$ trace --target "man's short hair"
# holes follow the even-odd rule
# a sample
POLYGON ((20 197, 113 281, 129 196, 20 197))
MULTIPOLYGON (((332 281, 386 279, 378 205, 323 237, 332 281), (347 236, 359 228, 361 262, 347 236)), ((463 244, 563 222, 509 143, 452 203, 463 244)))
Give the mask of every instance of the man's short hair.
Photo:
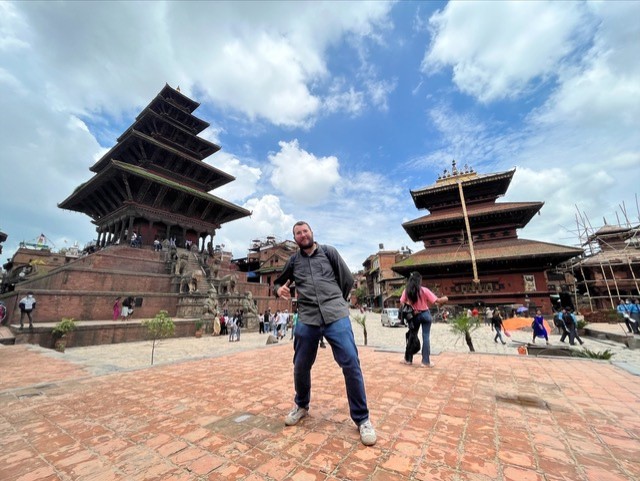
POLYGON ((311 228, 308 222, 300 220, 301 221, 298 221, 294 224, 292 229, 292 233, 295 233, 295 227, 297 226, 306 225, 311 231, 311 228))

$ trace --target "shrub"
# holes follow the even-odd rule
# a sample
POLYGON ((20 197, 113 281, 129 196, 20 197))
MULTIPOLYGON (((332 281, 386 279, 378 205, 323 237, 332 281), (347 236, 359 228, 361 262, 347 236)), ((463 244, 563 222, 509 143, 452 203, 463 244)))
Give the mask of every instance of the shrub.
POLYGON ((52 335, 56 338, 61 338, 65 336, 69 332, 73 331, 77 327, 73 318, 64 318, 56 324, 52 330, 52 335))
POLYGON ((366 318, 366 314, 357 314, 352 316, 352 320, 362 327, 363 329, 364 340, 364 344, 366 347, 368 341, 367 337, 366 318))
POLYGON ((151 357, 151 365, 153 365, 154 359, 154 354, 156 342, 157 339, 169 337, 173 335, 175 330, 175 325, 172 319, 168 315, 168 311, 162 310, 152 319, 143 321, 142 324, 147 330, 153 341, 151 357))
POLYGON ((583 348, 582 350, 576 350, 571 353, 573 357, 577 357, 595 359, 607 360, 611 358, 614 354, 608 349, 604 351, 598 351, 600 352, 593 351, 587 348, 583 348))

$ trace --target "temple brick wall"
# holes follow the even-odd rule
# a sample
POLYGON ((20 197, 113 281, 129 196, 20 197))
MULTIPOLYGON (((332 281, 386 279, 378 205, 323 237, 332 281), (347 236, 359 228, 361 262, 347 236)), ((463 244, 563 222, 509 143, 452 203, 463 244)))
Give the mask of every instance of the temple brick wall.
MULTIPOLYGON (((155 252, 150 248, 138 249, 123 245, 109 247, 80 258, 41 275, 37 275, 20 283, 17 290, 0 296, 7 306, 9 323, 18 323, 20 315, 18 301, 32 290, 38 302, 34 317, 35 323, 60 321, 64 316, 84 321, 112 319, 112 309, 116 296, 142 298, 142 305, 134 309, 133 319, 153 318, 160 310, 165 310, 173 317, 180 316, 198 318, 203 314, 202 305, 210 287, 208 282, 198 286, 198 292, 179 294, 178 279, 171 270, 168 251, 155 252)), ((250 292, 257 306, 258 313, 263 313, 268 307, 273 312, 285 309, 292 310, 292 302, 274 297, 270 285, 247 282, 246 273, 237 271, 232 264, 218 270, 218 278, 236 276, 235 292, 242 296, 250 292)), ((190 255, 187 259, 186 272, 198 267, 190 255)), ((181 249, 180 254, 187 252, 181 249)))
POLYGON ((470 305, 479 300, 483 302, 488 306, 492 306, 515 303, 526 305, 527 296, 530 304, 541 308, 543 313, 551 312, 551 301, 549 295, 556 293, 548 291, 548 285, 544 272, 532 272, 528 273, 510 273, 490 274, 486 276, 480 276, 482 288, 476 291, 470 290, 463 292, 460 286, 471 286, 471 277, 443 278, 436 281, 430 279, 424 281, 424 285, 439 295, 446 295, 457 304, 470 305), (524 283, 523 274, 534 275, 536 291, 526 291, 524 283), (487 284, 504 287, 498 288, 486 288, 487 284))
MULTIPOLYGON (((48 291, 40 291, 33 289, 37 304, 33 314, 35 324, 46 322, 57 322, 66 316, 79 320, 107 320, 112 319, 113 311, 113 305, 116 296, 110 292, 92 292, 48 291)), ((160 310, 167 310, 170 316, 176 316, 178 294, 161 294, 149 292, 145 293, 137 292, 132 296, 142 298, 142 306, 134 308, 133 319, 153 318, 160 310)), ((18 305, 19 300, 25 295, 27 291, 16 291, 10 299, 5 301, 10 316, 8 321, 14 324, 19 322, 20 312, 18 305)))

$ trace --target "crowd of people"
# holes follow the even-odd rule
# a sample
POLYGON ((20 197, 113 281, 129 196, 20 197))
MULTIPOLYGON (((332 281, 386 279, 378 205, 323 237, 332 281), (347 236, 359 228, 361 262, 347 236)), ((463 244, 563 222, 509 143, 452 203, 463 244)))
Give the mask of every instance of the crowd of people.
POLYGON ((290 340, 293 340, 296 325, 298 320, 298 314, 296 309, 292 314, 286 309, 281 311, 277 309, 275 313, 272 313, 270 308, 267 308, 262 315, 259 315, 259 334, 272 334, 278 341, 286 338, 289 331, 290 331, 290 340))

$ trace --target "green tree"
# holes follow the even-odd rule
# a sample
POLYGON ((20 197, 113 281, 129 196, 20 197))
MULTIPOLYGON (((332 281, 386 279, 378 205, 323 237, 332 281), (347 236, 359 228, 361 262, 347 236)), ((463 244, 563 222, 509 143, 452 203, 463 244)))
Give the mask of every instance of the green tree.
POLYGON ((456 334, 463 337, 471 352, 475 352, 471 336, 471 333, 480 327, 480 323, 479 318, 468 317, 466 314, 454 317, 449 321, 452 331, 456 334))
POLYGON ((355 296, 359 305, 364 305, 366 302, 368 295, 367 289, 366 286, 359 286, 355 291, 355 296))
POLYGON ((357 314, 352 316, 352 320, 363 328, 364 344, 366 346, 367 346, 368 340, 366 324, 366 314, 357 314))
POLYGON ((142 325, 146 328, 149 335, 153 339, 151 358, 151 365, 153 365, 156 340, 163 338, 171 337, 174 333, 175 329, 175 325, 173 321, 169 316, 167 311, 162 310, 152 319, 143 321, 142 325))

